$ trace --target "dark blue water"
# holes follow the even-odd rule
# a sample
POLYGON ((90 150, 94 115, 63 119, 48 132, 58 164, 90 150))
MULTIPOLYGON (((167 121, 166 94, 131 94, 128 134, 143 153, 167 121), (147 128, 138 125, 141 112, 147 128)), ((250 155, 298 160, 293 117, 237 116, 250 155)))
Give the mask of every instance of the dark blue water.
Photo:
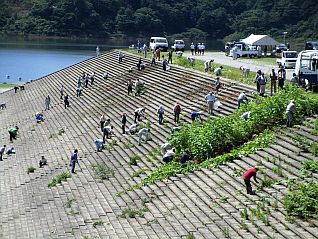
POLYGON ((126 45, 121 42, 113 42, 109 41, 103 44, 99 44, 99 42, 72 41, 40 40, 0 40, 0 82, 14 83, 19 81, 20 76, 22 82, 25 82, 39 78, 61 69, 77 63, 96 55, 96 46, 99 45, 101 52, 114 48, 128 47, 129 44, 126 45))

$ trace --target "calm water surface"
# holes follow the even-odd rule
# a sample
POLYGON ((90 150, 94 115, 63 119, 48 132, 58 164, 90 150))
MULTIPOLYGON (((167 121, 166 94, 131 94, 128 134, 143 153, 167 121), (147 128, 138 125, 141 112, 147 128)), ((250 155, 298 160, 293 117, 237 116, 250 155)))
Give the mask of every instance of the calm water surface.
MULTIPOLYGON (((83 40, 79 41, 51 40, 31 40, 1 39, 0 37, 0 82, 14 83, 19 81, 19 77, 21 77, 21 81, 24 82, 37 79, 41 77, 82 61, 96 55, 96 46, 99 45, 101 52, 116 48, 128 48, 129 45, 135 41, 134 39, 114 40, 93 40, 87 41, 83 40)), ((212 41, 206 44, 208 50, 216 50, 223 46, 220 42, 212 41)))

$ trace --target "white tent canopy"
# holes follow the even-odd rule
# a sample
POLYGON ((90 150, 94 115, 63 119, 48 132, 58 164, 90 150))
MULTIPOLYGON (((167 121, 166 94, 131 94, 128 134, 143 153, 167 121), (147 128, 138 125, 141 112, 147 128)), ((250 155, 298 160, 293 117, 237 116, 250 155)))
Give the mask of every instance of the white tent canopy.
POLYGON ((242 40, 245 43, 249 45, 269 46, 274 46, 279 44, 278 42, 269 36, 267 35, 257 35, 251 34, 250 36, 242 40))

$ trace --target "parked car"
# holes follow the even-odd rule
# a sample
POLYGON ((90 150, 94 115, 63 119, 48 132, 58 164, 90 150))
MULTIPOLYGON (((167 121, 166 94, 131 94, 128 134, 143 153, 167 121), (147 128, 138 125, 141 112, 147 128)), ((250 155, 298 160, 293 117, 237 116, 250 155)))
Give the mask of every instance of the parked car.
POLYGON ((306 42, 305 45, 305 50, 318 50, 318 42, 306 42))
POLYGON ((185 45, 184 41, 182 40, 176 40, 175 39, 174 44, 172 47, 173 50, 176 51, 184 51, 185 45))
POLYGON ((279 66, 283 66, 285 68, 295 68, 296 63, 298 55, 299 54, 295 51, 283 51, 282 54, 281 58, 277 59, 276 61, 279 66))
POLYGON ((275 48, 274 52, 277 53, 282 53, 283 51, 287 51, 288 49, 286 45, 281 43, 282 44, 277 45, 275 48))
POLYGON ((162 37, 152 37, 150 38, 150 42, 149 46, 151 50, 155 50, 160 49, 164 51, 167 51, 168 49, 168 42, 166 38, 162 37))

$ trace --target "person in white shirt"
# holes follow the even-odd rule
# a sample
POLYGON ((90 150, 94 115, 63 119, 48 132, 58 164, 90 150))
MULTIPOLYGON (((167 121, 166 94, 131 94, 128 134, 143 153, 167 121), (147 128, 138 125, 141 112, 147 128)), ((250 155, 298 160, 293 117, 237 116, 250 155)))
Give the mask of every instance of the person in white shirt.
POLYGON ((141 107, 142 108, 138 108, 134 111, 135 115, 134 123, 138 122, 137 121, 138 118, 138 121, 141 121, 141 117, 145 112, 145 108, 141 107))
POLYGON ((247 103, 248 100, 246 95, 245 92, 244 90, 242 93, 241 92, 238 98, 238 102, 237 100, 238 104, 238 108, 240 108, 240 105, 243 103, 247 103))
POLYGON ((110 137, 111 139, 111 135, 113 128, 113 126, 111 125, 107 125, 109 126, 105 126, 103 130, 103 141, 105 144, 105 138, 109 139, 110 137))
POLYGON ((214 72, 216 75, 217 76, 221 76, 222 74, 222 72, 223 66, 221 66, 217 68, 214 70, 214 72))
POLYGON ((240 117, 243 119, 247 120, 250 116, 250 113, 252 112, 247 112, 243 113, 240 117))
POLYGON ((204 55, 205 49, 205 44, 203 43, 201 43, 201 54, 204 55))
POLYGON ((171 149, 171 147, 170 143, 166 142, 167 143, 162 144, 160 148, 160 151, 162 156, 165 155, 166 152, 170 149, 171 149))
POLYGON ((245 66, 241 66, 240 69, 242 72, 243 79, 244 77, 245 79, 249 77, 250 69, 245 66))
POLYGON ((138 124, 133 124, 129 127, 129 131, 131 135, 135 134, 137 130, 138 124))
POLYGON ((194 66, 195 62, 195 58, 193 57, 187 57, 188 60, 191 64, 191 66, 194 66))
POLYGON ((291 100, 286 109, 287 123, 287 127, 292 127, 293 116, 293 112, 296 111, 295 102, 294 100, 291 100))
POLYGON ((190 48, 192 55, 194 55, 194 51, 195 47, 194 43, 191 43, 190 48))
POLYGON ((96 152, 102 151, 104 141, 102 140, 104 139, 97 139, 94 141, 96 148, 96 152))
POLYGON ((145 137, 145 141, 148 141, 150 138, 150 129, 146 128, 141 129, 138 133, 139 137, 138 141, 138 145, 141 145, 141 141, 143 136, 145 137))
POLYGON ((0 161, 3 161, 3 155, 5 151, 6 145, 2 145, 4 146, 0 148, 0 161))
POLYGON ((209 92, 209 94, 205 96, 205 100, 207 101, 208 107, 208 112, 209 114, 213 114, 213 111, 214 103, 216 99, 216 98, 213 92, 209 92))
POLYGON ((166 163, 168 163, 172 161, 174 156, 175 156, 175 148, 171 149, 167 150, 168 151, 164 154, 163 159, 163 161, 166 163))
POLYGON ((212 66, 212 62, 214 62, 214 59, 210 59, 212 60, 206 60, 204 63, 205 72, 209 72, 207 71, 211 70, 212 66))

